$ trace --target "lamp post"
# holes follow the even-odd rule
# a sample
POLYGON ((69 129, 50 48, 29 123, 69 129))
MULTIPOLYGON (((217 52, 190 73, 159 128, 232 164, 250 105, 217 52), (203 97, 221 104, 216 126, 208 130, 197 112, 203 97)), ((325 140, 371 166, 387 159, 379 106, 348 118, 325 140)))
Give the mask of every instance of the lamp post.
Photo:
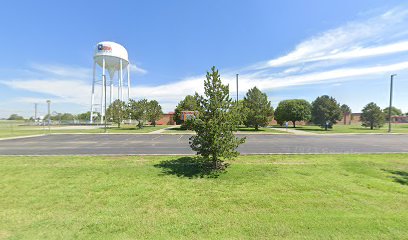
POLYGON ((48 107, 48 123, 49 133, 50 131, 51 117, 50 108, 51 100, 47 100, 46 102, 48 107))
POLYGON ((389 134, 391 131, 391 112, 392 104, 393 88, 393 80, 396 75, 397 74, 392 74, 390 78, 390 99, 389 104, 388 119, 389 123, 388 130, 389 134))
POLYGON ((36 126, 37 122, 37 108, 38 104, 36 103, 33 105, 35 106, 35 110, 34 123, 36 126))

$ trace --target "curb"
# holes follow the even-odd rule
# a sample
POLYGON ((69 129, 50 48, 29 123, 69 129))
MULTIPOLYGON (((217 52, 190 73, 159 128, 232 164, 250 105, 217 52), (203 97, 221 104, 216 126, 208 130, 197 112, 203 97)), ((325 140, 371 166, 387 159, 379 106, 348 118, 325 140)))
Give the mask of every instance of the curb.
MULTIPOLYGON (((60 157, 75 156, 95 156, 93 157, 102 156, 158 156, 198 156, 194 153, 176 154, 153 154, 135 153, 133 154, 29 154, 25 155, 19 154, 11 155, 4 154, 0 154, 0 157, 41 157, 46 156, 55 157, 62 156, 60 157)), ((337 152, 329 153, 283 153, 277 152, 279 153, 241 153, 240 156, 257 155, 261 156, 270 155, 367 155, 376 154, 380 155, 393 154, 408 154, 408 152, 355 152, 357 153, 351 152, 341 153, 337 152)))
POLYGON ((12 137, 0 138, 0 141, 5 140, 21 139, 28 138, 43 136, 48 135, 46 134, 35 134, 37 135, 32 135, 18 136, 12 137))

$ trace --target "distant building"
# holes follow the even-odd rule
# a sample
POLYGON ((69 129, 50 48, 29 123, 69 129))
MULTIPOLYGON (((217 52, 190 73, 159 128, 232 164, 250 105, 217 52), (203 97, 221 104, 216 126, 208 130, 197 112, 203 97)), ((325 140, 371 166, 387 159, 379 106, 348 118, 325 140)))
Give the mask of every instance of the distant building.
POLYGON ((175 125, 174 117, 175 113, 173 112, 168 112, 170 113, 162 114, 161 118, 157 121, 156 122, 157 125, 175 125))
MULTIPOLYGON (((350 117, 350 114, 346 116, 346 120, 347 124, 361 124, 361 113, 352 113, 350 117)), ((391 122, 394 123, 408 123, 408 116, 391 116, 391 122)), ((344 124, 344 115, 342 120, 337 123, 339 124, 344 124)))
POLYGON ((391 116, 391 122, 396 123, 408 123, 408 116, 391 116))

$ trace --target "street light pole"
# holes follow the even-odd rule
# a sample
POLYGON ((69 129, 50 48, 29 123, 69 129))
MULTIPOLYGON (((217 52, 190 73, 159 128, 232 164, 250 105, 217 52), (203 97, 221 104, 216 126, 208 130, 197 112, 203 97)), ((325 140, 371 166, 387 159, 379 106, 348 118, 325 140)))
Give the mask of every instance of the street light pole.
POLYGON ((50 106, 51 102, 52 101, 48 100, 46 102, 48 106, 48 123, 49 133, 50 131, 51 117, 50 106))
POLYGON ((388 116, 389 120, 388 118, 389 123, 388 130, 389 134, 391 131, 391 112, 392 104, 393 88, 393 79, 396 75, 397 74, 392 74, 390 78, 390 96, 389 107, 388 116))
POLYGON ((34 123, 35 125, 37 122, 37 108, 38 104, 36 103, 33 105, 35 106, 35 110, 34 123))

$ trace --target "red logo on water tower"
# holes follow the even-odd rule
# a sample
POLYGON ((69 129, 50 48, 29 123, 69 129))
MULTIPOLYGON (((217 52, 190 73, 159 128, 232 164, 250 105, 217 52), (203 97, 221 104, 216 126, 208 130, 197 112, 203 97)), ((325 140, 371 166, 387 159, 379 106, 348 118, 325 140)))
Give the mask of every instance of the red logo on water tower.
POLYGON ((109 52, 113 51, 112 50, 111 46, 108 45, 98 44, 98 51, 109 52))

